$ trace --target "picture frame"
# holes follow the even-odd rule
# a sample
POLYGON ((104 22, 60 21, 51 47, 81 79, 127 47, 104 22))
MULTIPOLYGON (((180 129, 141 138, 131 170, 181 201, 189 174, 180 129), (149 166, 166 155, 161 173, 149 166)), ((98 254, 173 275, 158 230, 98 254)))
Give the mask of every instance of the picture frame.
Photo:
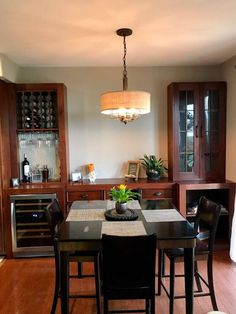
POLYGON ((138 180, 139 171, 140 165, 140 161, 128 161, 127 164, 127 172, 125 176, 126 178, 130 178, 133 179, 138 180))

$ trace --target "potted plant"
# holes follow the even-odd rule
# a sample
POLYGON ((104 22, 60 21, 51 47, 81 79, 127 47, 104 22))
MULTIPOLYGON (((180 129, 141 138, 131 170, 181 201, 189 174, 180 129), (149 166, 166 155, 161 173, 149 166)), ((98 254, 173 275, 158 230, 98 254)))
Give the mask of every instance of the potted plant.
POLYGON ((123 184, 118 185, 120 186, 114 187, 112 188, 109 193, 109 196, 111 196, 112 200, 116 201, 116 203, 115 207, 118 214, 122 214, 126 211, 127 207, 127 202, 134 199, 135 198, 140 195, 138 192, 135 192, 130 189, 127 189, 127 186, 123 184))
POLYGON ((164 160, 160 158, 158 160, 155 155, 149 155, 149 156, 145 154, 143 157, 144 158, 140 158, 141 162, 141 164, 146 170, 146 172, 148 179, 153 180, 159 180, 161 176, 162 176, 166 173, 168 169, 166 168, 164 164, 164 160))

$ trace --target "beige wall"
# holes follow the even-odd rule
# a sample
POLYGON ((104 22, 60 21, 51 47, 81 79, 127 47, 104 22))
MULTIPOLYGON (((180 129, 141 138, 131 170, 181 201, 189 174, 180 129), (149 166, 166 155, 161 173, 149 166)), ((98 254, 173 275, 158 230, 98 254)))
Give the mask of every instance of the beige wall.
POLYGON ((235 160, 236 154, 236 56, 235 56, 229 60, 222 65, 222 74, 223 80, 227 80, 227 137, 226 160, 226 174, 227 178, 231 180, 236 181, 236 164, 235 160))
POLYGON ((14 82, 16 81, 17 74, 19 69, 19 67, 4 55, 2 54, 0 54, 0 79, 7 81, 14 82))
POLYGON ((137 160, 145 154, 154 154, 167 160, 167 85, 172 82, 177 81, 196 81, 221 80, 221 67, 214 67, 140 67, 128 68, 129 84, 129 89, 145 90, 151 93, 151 113, 142 117, 138 120, 132 123, 125 125, 120 122, 112 120, 107 117, 100 114, 99 109, 99 97, 102 92, 112 90, 120 89, 122 84, 122 68, 116 68, 107 67, 89 68, 21 68, 16 82, 62 82, 67 86, 68 98, 69 140, 69 154, 70 172, 79 169, 88 163, 95 162, 95 168, 98 178, 115 177, 123 177, 125 172, 125 168, 127 160, 137 160))

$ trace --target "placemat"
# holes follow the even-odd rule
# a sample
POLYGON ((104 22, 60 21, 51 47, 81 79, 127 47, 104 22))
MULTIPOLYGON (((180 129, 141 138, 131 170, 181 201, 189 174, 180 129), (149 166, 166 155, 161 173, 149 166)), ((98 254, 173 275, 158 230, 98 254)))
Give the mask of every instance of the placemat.
POLYGON ((104 215, 105 209, 82 209, 76 210, 72 209, 69 213, 66 220, 67 222, 72 221, 101 221, 105 220, 105 216, 104 215))
POLYGON ((186 219, 175 209, 162 209, 160 210, 142 210, 142 213, 145 218, 146 221, 149 222, 160 222, 179 221, 183 221, 186 219))
POLYGON ((74 210, 79 209, 100 209, 104 208, 104 210, 107 206, 107 201, 105 200, 88 200, 84 201, 78 200, 80 201, 75 201, 72 208, 70 208, 74 210))
POLYGON ((127 222, 102 222, 102 228, 101 233, 104 234, 112 235, 125 236, 129 236, 146 235, 146 231, 145 229, 142 221, 131 221, 127 222))

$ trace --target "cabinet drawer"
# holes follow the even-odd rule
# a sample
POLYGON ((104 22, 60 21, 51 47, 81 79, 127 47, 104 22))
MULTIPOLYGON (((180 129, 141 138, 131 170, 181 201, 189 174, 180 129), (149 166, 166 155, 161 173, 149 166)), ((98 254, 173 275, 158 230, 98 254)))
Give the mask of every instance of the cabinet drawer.
POLYGON ((142 190, 142 198, 145 199, 159 199, 172 198, 173 196, 173 194, 172 189, 151 189, 145 190, 146 189, 142 190))
POLYGON ((67 195, 67 200, 68 202, 72 202, 78 200, 98 200, 103 198, 101 197, 102 191, 98 190, 97 190, 93 191, 76 191, 68 192, 67 195))

